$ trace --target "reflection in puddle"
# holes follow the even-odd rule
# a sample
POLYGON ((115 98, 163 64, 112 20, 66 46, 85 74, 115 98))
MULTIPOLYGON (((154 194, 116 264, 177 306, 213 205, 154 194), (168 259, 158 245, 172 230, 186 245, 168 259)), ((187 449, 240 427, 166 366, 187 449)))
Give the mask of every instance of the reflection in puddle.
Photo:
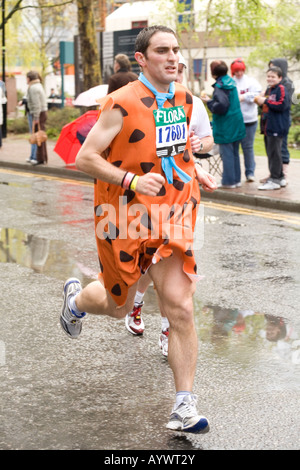
POLYGON ((37 272, 56 278, 64 280, 69 277, 73 276, 77 277, 83 282, 88 282, 97 276, 97 272, 80 262, 76 261, 77 253, 73 251, 61 241, 54 240, 48 240, 44 238, 29 234, 17 229, 11 228, 2 228, 0 231, 0 262, 5 263, 15 263, 25 267, 30 268, 37 272))
POLYGON ((287 363, 300 364, 300 338, 292 325, 286 318, 277 316, 258 313, 251 310, 229 309, 218 307, 220 306, 209 305, 202 308, 201 315, 196 315, 196 324, 199 336, 203 342, 209 342, 221 348, 222 355, 226 349, 233 346, 234 352, 239 354, 241 359, 244 353, 246 358, 249 357, 249 351, 252 350, 251 345, 258 351, 258 344, 260 344, 263 350, 268 350, 273 352, 287 363), (247 343, 247 349, 243 348, 247 343))

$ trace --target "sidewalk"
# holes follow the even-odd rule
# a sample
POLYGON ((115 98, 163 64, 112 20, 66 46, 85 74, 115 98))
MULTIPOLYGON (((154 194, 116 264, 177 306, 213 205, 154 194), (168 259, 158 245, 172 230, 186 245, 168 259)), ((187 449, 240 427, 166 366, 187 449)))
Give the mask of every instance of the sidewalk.
MULTIPOLYGON (((257 182, 251 183, 245 182, 243 167, 243 159, 241 155, 242 173, 242 184, 240 188, 222 190, 220 189, 211 194, 202 191, 202 197, 205 201, 212 200, 227 203, 241 204, 248 205, 260 208, 266 208, 278 210, 285 210, 300 213, 300 160, 291 160, 290 164, 287 187, 273 191, 263 191, 256 189, 259 185, 259 179, 268 175, 267 157, 256 157, 256 174, 257 182)), ((65 165, 64 161, 53 151, 55 145, 55 141, 47 141, 48 157, 48 164, 35 166, 26 163, 26 159, 29 157, 30 147, 28 140, 18 137, 9 137, 3 139, 3 145, 0 151, 0 168, 8 168, 28 171, 41 174, 48 174, 62 177, 87 181, 94 181, 89 176, 77 170, 74 165, 65 165)), ((202 161, 204 169, 208 169, 208 165, 206 161, 202 161)), ((218 174, 216 175, 217 181, 221 180, 218 174)))

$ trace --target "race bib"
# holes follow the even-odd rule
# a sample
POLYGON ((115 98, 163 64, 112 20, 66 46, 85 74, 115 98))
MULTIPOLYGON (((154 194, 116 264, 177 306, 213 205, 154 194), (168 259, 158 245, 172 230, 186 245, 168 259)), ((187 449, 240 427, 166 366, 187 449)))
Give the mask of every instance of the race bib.
POLYGON ((153 111, 156 128, 156 152, 158 157, 170 157, 184 152, 187 140, 187 124, 186 117, 183 106, 176 106, 178 107, 165 108, 161 108, 153 111))

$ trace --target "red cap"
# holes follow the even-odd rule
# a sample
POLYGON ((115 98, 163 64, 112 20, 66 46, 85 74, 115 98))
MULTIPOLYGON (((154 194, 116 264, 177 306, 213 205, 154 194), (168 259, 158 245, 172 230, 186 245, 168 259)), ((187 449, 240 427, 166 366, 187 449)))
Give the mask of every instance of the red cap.
POLYGON ((246 69, 246 68, 245 64, 241 58, 234 60, 231 65, 231 74, 233 75, 238 71, 245 71, 246 69))

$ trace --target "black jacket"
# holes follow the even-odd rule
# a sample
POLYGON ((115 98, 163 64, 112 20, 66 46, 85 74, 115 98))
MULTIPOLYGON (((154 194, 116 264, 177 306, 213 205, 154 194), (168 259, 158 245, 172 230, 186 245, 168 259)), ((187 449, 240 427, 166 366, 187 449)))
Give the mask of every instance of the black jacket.
POLYGON ((289 126, 290 98, 284 85, 281 82, 273 87, 268 87, 265 94, 266 98, 262 108, 261 123, 261 132, 266 135, 272 136, 283 137, 288 134, 289 126))
POLYGON ((125 69, 120 69, 119 71, 114 74, 109 78, 108 85, 108 93, 110 93, 126 85, 130 82, 134 81, 138 79, 138 75, 133 72, 129 71, 125 69))

